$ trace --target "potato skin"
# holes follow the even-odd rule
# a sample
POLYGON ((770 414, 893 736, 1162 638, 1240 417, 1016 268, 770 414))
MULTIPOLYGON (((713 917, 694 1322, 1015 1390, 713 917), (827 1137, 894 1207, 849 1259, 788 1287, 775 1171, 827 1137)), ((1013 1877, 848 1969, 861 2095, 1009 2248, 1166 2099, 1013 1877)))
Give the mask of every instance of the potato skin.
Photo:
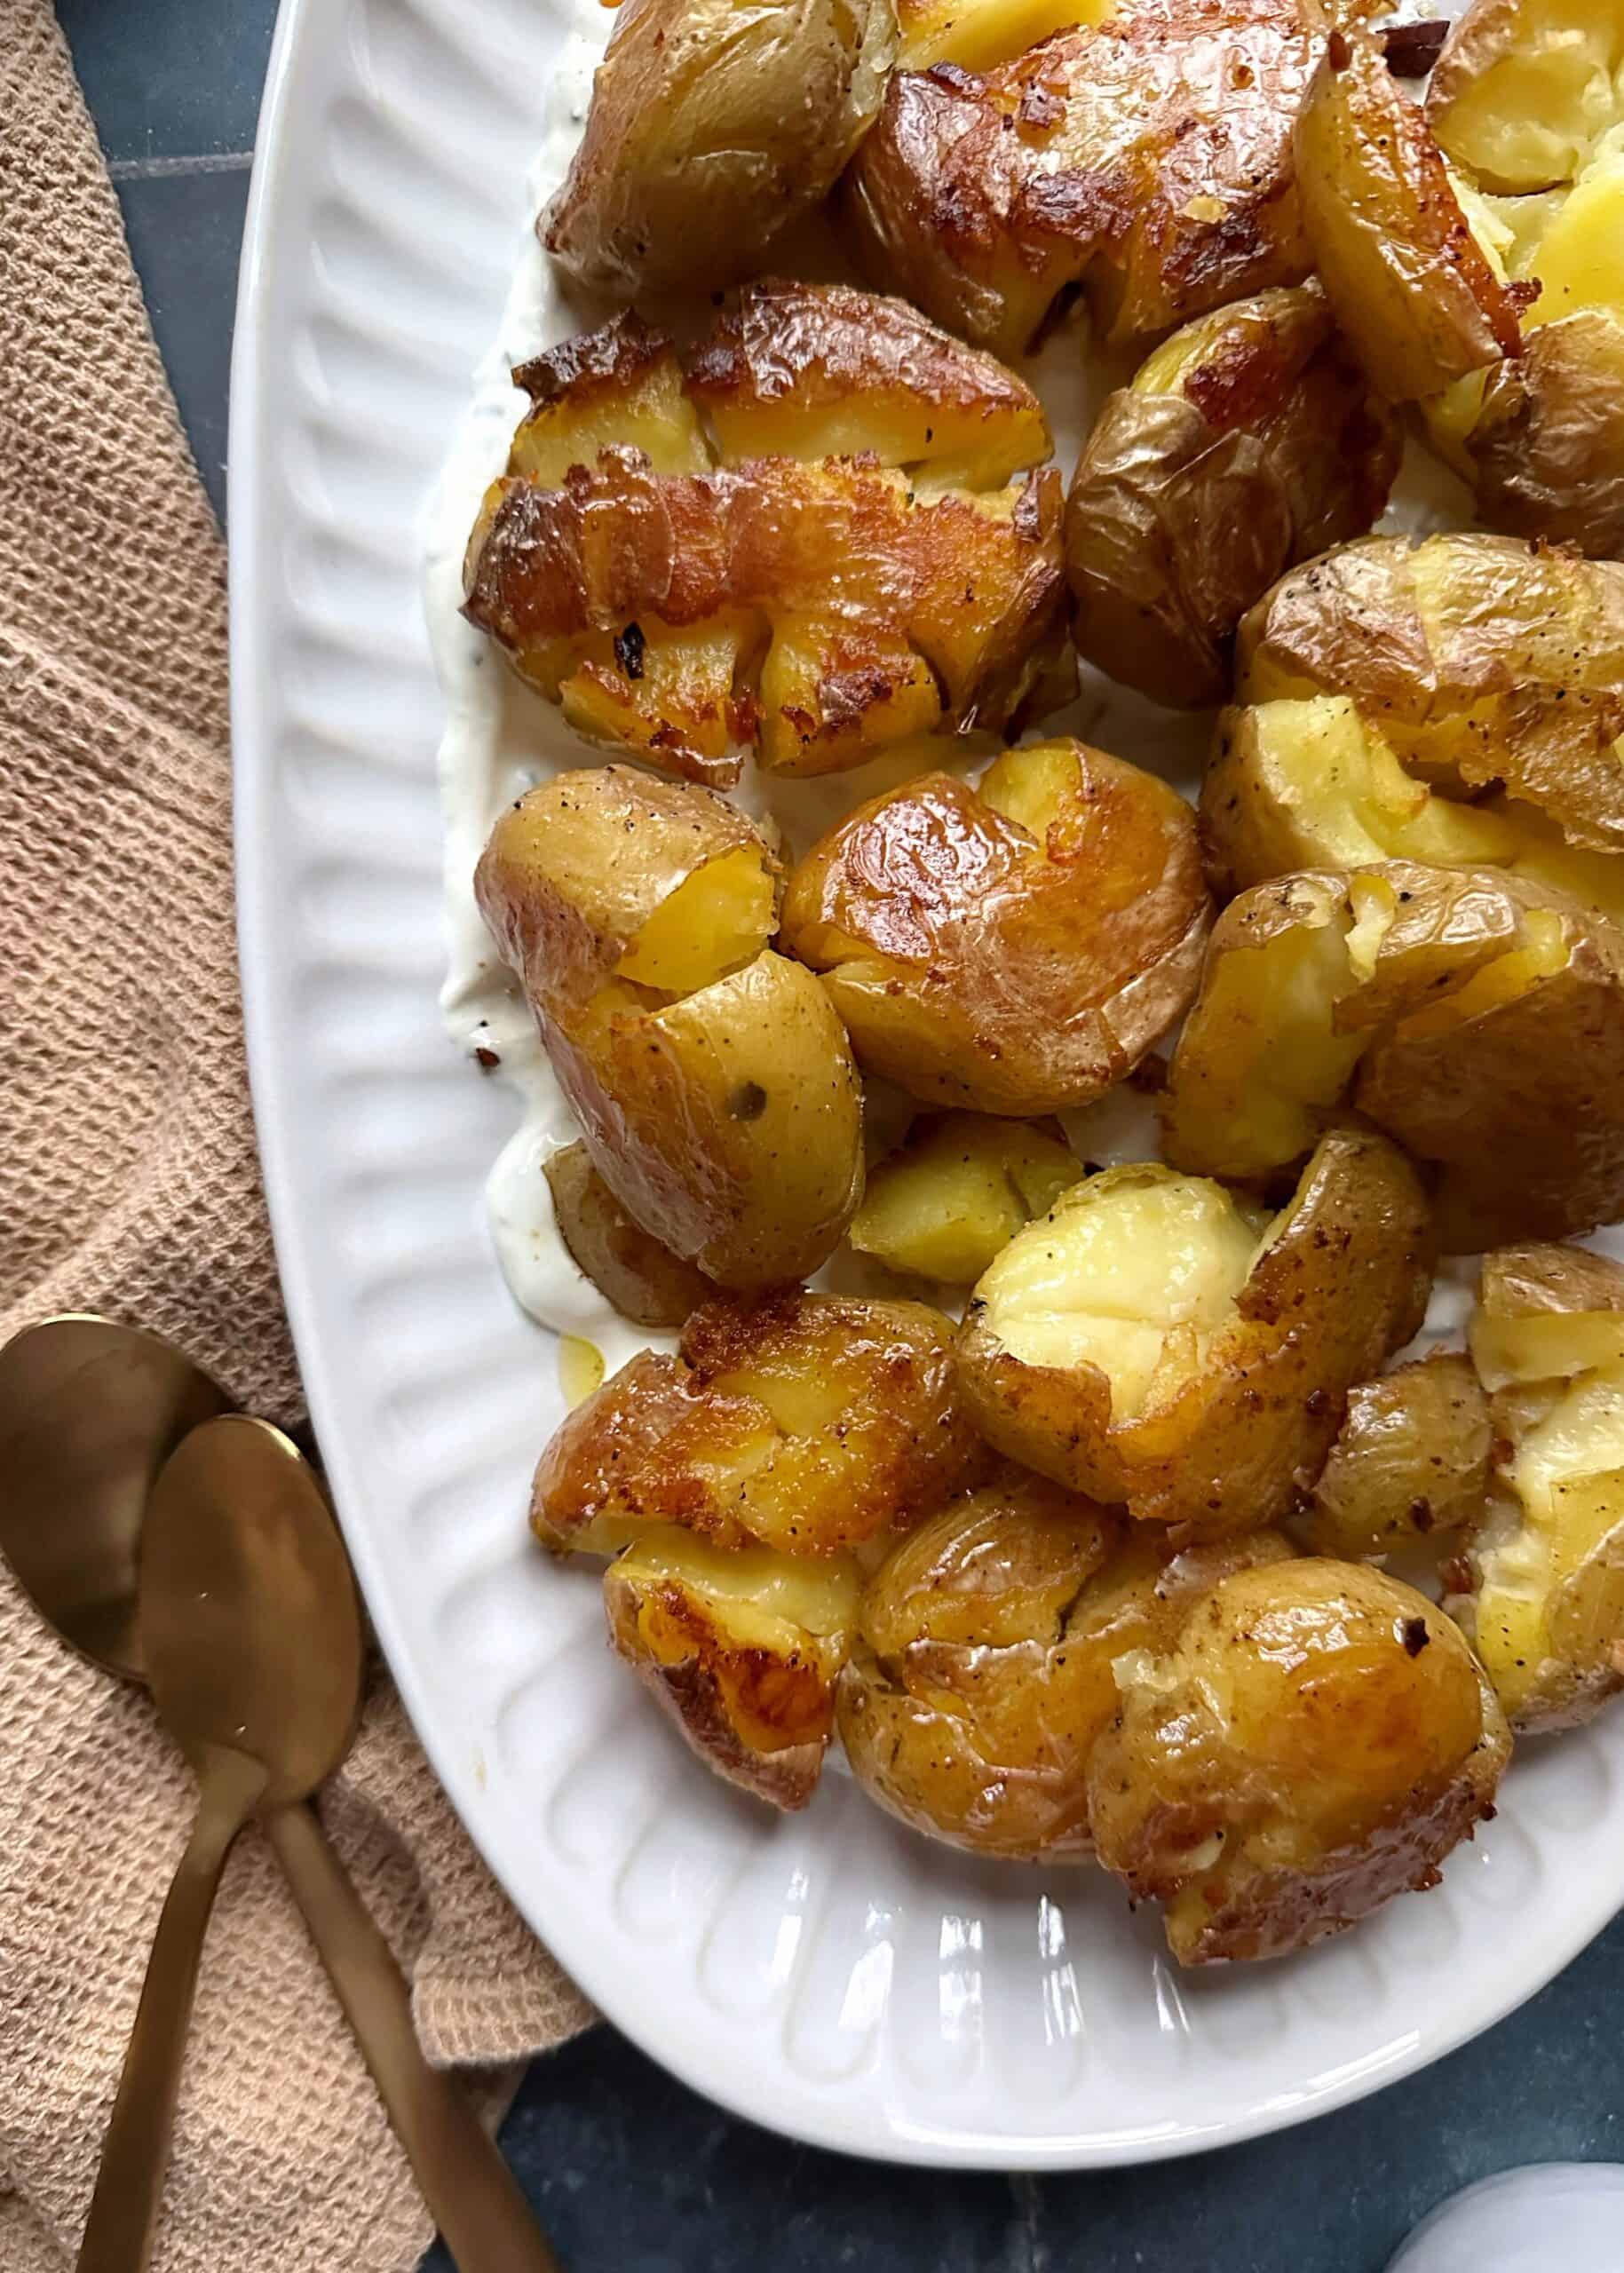
POLYGON ((1210 915, 1193 817, 1185 803, 1157 778, 1080 743, 1034 746, 999 762, 1004 768, 1053 754, 1075 769, 1043 843, 987 801, 990 775, 979 792, 949 774, 930 774, 860 805, 813 847, 794 871, 785 895, 780 938, 788 951, 819 971, 861 1061, 927 1102, 1010 1115, 1045 1114, 1095 1097, 1130 1072, 1190 1000, 1210 915))
POLYGON ((1319 693, 1350 695, 1402 756, 1423 771, 1453 772, 1471 789, 1499 781, 1554 818, 1573 842, 1602 850, 1624 849, 1624 776, 1613 748, 1624 727, 1624 565, 1588 560, 1501 535, 1454 533, 1431 536, 1417 548, 1404 537, 1368 538, 1287 574, 1241 622, 1236 650, 1236 700, 1244 703, 1319 693))
POLYGON ((1175 1649, 1127 1685, 1120 1722, 1098 1739, 1089 1782, 1099 1857, 1139 1897, 1162 1900, 1172 1953, 1184 1965, 1283 1955, 1343 1930, 1398 1892, 1436 1885, 1442 1859, 1489 1814, 1511 1742, 1493 1692, 1454 1623, 1416 1591, 1367 1566, 1309 1557, 1240 1572, 1224 1580, 1195 1607, 1175 1649))
POLYGON ((574 1262, 623 1318, 652 1330, 679 1327, 694 1308, 715 1295, 715 1284, 635 1222, 593 1167, 586 1144, 578 1141, 553 1153, 543 1164, 560 1235, 574 1262))
POLYGON ((1399 87, 1372 35, 1351 28, 1333 34, 1296 125, 1295 154, 1303 222, 1314 264, 1334 313, 1381 392, 1396 403, 1436 394, 1459 377, 1517 352, 1521 338, 1513 304, 1471 233, 1422 108, 1399 87))
POLYGON ((672 894, 729 853, 753 850, 771 877, 778 865, 754 828, 717 797, 617 767, 558 777, 530 793, 498 820, 476 875, 476 897, 500 949, 522 982, 555 1071, 581 1122, 592 1164, 635 1224, 717 1283, 764 1286, 810 1273, 832 1252, 862 1194, 860 1096, 845 1037, 824 993, 801 967, 768 950, 686 994, 663 1000, 616 978, 643 927, 672 894))
POLYGON ((1400 457, 1398 428, 1337 335, 1322 292, 1313 283, 1263 293, 1185 327, 1129 385, 1109 395, 1085 446, 1068 495, 1063 532, 1076 645, 1085 659, 1161 702, 1201 708, 1224 701, 1229 688, 1232 641, 1241 617, 1292 565, 1368 530, 1384 506, 1400 457), (1175 386, 1153 389, 1150 375, 1177 350, 1187 359, 1175 386))
POLYGON ((1120 1516, 1013 1469, 992 1485, 944 1510, 902 1541, 865 1588, 856 1645, 839 1681, 837 1725, 855 1776, 878 1804, 920 1832, 973 1852, 1016 1859, 1072 1863, 1092 1854, 1086 1775, 1093 1745, 1120 1708, 1113 1660, 1171 1638, 1202 1591, 1232 1569, 1289 1555, 1289 1546, 1272 1532, 1169 1556, 1164 1543, 1140 1532, 1126 1536, 1120 1516))
POLYGON ((1521 353, 1495 366, 1488 377, 1480 408, 1468 440, 1478 516, 1491 529, 1578 548, 1593 558, 1615 558, 1624 552, 1624 323, 1607 312, 1586 309, 1528 329, 1521 353))
POLYGON ((623 0, 596 83, 583 134, 566 180, 537 224, 547 249, 573 279, 593 291, 627 297, 649 288, 712 286, 747 273, 778 231, 820 202, 876 115, 898 41, 891 0, 753 0, 747 9, 720 9, 713 0, 623 0))
MULTIPOLYGON (((1104 1502, 1124 1504, 1132 1517, 1210 1538, 1269 1525, 1286 1515, 1317 1476, 1340 1426, 1347 1391, 1414 1334, 1424 1315, 1436 1250, 1427 1204, 1414 1170, 1382 1137, 1350 1129, 1321 1139, 1273 1241, 1260 1255, 1236 1301, 1234 1314, 1192 1375, 1137 1415, 1114 1417, 1109 1376, 1090 1362, 1068 1368, 1022 1363, 1004 1346, 987 1301, 973 1297, 958 1336, 956 1358, 962 1396, 978 1429, 998 1451, 1104 1502)), ((1042 1223, 1021 1237, 1043 1237, 1042 1223)))
POLYGON ((1027 350, 1065 288, 1081 282, 1110 342, 1148 339, 1206 310, 1309 273, 1291 150, 1292 125, 1321 45, 1291 0, 1131 0, 1097 28, 1061 32, 982 76, 949 63, 893 74, 879 118, 848 170, 843 196, 852 238, 867 272, 951 329, 1010 358, 1027 350))
POLYGON ((1438 1533, 1457 1531, 1480 1519, 1489 1481, 1492 1436, 1488 1403, 1469 1358, 1459 1352, 1440 1352, 1356 1385, 1349 1394, 1346 1417, 1295 1532, 1312 1553, 1349 1559, 1378 1556, 1438 1533))
POLYGON ((531 1525, 543 1543, 560 1550, 612 1553, 653 1525, 677 1524, 724 1548, 757 1543, 804 1557, 835 1554, 908 1523, 979 1478, 988 1463, 955 1394, 949 1322, 924 1305, 795 1292, 752 1303, 716 1301, 688 1319, 676 1358, 641 1352, 567 1416, 543 1453, 533 1485, 531 1525))

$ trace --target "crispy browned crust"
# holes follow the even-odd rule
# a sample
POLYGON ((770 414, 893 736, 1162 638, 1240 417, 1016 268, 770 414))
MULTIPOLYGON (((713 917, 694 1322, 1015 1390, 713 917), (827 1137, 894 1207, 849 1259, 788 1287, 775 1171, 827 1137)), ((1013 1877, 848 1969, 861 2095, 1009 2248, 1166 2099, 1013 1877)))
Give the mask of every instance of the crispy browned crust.
POLYGON ((947 326, 1009 356, 1024 352, 1065 288, 1082 282, 1113 341, 1152 336, 1192 315, 1271 285, 1297 282, 1308 271, 1291 152, 1292 127, 1320 47, 1292 0, 1134 0, 1099 28, 1060 33, 984 76, 943 63, 924 73, 894 73, 882 113, 845 178, 844 203, 867 270, 947 326))
POLYGON ((1398 463, 1398 429, 1335 333, 1320 292, 1307 285, 1244 303, 1175 393, 1113 392, 1090 432, 1067 497, 1064 537, 1076 645, 1085 659, 1161 702, 1203 707, 1223 701, 1229 689, 1232 640, 1241 616, 1291 565, 1368 530, 1383 508, 1398 463))
POLYGON ((1028 1366, 1012 1357, 987 1321, 986 1304, 972 1300, 958 1335, 960 1393, 977 1427, 998 1450, 1104 1501, 1123 1503, 1134 1517, 1209 1538, 1271 1525, 1287 1514, 1314 1481, 1342 1422, 1348 1390, 1414 1335, 1424 1316, 1437 1247, 1421 1183, 1398 1150, 1379 1136, 1351 1129, 1323 1138, 1300 1184, 1287 1225, 1258 1261, 1238 1301, 1237 1312, 1199 1374, 1165 1402, 1131 1418, 1113 1419, 1110 1381, 1099 1367, 1028 1366))
POLYGON ((801 1556, 833 1553, 893 1527, 907 1528, 979 1477, 987 1459, 956 1398, 948 1322, 925 1306, 795 1292, 752 1303, 714 1302, 690 1317, 677 1358, 640 1353, 566 1418, 542 1454, 532 1493, 532 1527, 546 1545, 565 1548, 591 1538, 593 1525, 676 1523, 726 1548, 757 1540, 801 1556), (773 1378, 827 1393, 828 1416, 810 1434, 778 1426, 767 1401, 773 1378))
POLYGON ((559 1234, 574 1262, 623 1318, 652 1330, 679 1327, 695 1307, 714 1295, 714 1284, 634 1221, 593 1166, 587 1145, 579 1141, 551 1155, 543 1164, 559 1234))
POLYGON ((582 408, 595 400, 614 396, 635 378, 673 352, 668 336, 646 324, 634 309, 626 309, 592 332, 574 335, 512 368, 512 384, 530 398, 533 411, 567 399, 582 408))
POLYGON ((1596 558, 1614 558, 1624 550, 1624 323, 1607 310, 1585 310, 1528 329, 1521 353, 1496 366, 1485 387, 1483 404, 1466 446, 1474 467, 1477 515, 1489 527, 1523 537, 1570 544, 1596 558))
POLYGON ((1160 779, 1080 743, 1081 788, 1043 847, 956 777, 933 773, 860 805, 814 847, 794 872, 784 901, 781 938, 789 950, 820 971, 862 1061, 926 1101, 1010 1114, 1041 1114, 1087 1101, 1125 1076, 1189 1004, 1199 971, 1210 915, 1192 812, 1160 779))

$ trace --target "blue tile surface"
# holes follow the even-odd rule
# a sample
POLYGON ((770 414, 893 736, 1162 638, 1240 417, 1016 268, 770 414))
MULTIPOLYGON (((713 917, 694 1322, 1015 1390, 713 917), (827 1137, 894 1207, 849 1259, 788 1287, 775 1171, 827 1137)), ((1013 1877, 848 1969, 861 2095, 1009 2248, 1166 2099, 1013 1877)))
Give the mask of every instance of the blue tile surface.
MULTIPOLYGON (((1400 2237, 1438 2199, 1469 2181, 1525 2160, 1620 2158, 1624 2076, 1624 1921, 1618 1923, 1539 1999, 1477 2044, 1359 2107, 1239 2150, 1097 2177, 1006 2178, 891 2170, 797 2149, 721 2113, 657 2069, 606 2028, 534 2064, 503 2133, 503 2146, 574 2273, 1379 2273, 1400 2237)), ((274 12, 270 0, 60 0, 61 15, 120 189, 133 250, 194 447, 218 505, 222 496, 229 340, 246 170, 274 12)), ((436 2250, 424 2273, 450 2273, 449 2259, 436 2250)))

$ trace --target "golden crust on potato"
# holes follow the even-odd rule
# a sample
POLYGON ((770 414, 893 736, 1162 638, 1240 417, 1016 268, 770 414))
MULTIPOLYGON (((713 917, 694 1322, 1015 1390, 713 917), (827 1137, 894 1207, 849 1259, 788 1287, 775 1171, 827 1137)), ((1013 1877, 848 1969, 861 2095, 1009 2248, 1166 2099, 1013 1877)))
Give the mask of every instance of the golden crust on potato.
POLYGON ((1293 0, 1131 0, 1098 28, 1061 31, 1014 60, 978 75, 951 62, 892 75, 880 116, 845 177, 845 207, 860 254, 874 280, 903 293, 944 325, 1011 357, 1027 350, 1061 293, 1081 282, 1100 329, 1113 343, 1147 337, 1247 293, 1299 281, 1309 270, 1291 149, 1293 124, 1321 45, 1293 0))
POLYGON ((1488 1402, 1470 1359, 1459 1352, 1440 1352, 1355 1386, 1349 1394, 1345 1420, 1295 1530, 1311 1552, 1351 1560, 1382 1555, 1425 1538, 1458 1530, 1480 1519, 1488 1485, 1492 1436, 1488 1402))
POLYGON ((548 249, 570 276, 593 291, 627 296, 649 288, 718 284, 748 272, 776 234, 824 197, 877 112, 898 41, 892 0, 750 0, 748 7, 717 7, 713 0, 622 0, 596 82, 585 126, 566 180, 537 224, 548 249))
POLYGON ((1192 996, 1209 915, 1192 812, 1157 778, 1078 742, 1057 741, 1006 752, 974 789, 956 777, 931 773, 860 805, 817 844, 795 869, 785 895, 780 938, 787 949, 819 971, 861 1061, 925 1101, 1008 1114, 1042 1114, 1088 1101, 1125 1076, 1176 1018, 1192 996))
POLYGON ((1119 1710, 1113 1661, 1172 1636, 1200 1592, 1235 1566, 1287 1556, 1288 1546, 1272 1532, 1169 1557, 1165 1541, 1139 1532, 1125 1536, 1120 1517, 1041 1479, 1012 1469, 992 1485, 946 1509, 904 1540, 865 1587, 854 1648, 838 1684, 838 1726, 856 1778, 886 1810, 924 1833, 981 1854, 1059 1863, 1091 1853, 1086 1770, 1096 1739, 1119 1710))
POLYGON ((949 1321, 922 1304, 794 1292, 750 1304, 717 1301, 689 1319, 676 1358, 643 1351, 567 1416, 543 1454, 533 1488, 531 1525, 543 1543, 557 1549, 612 1554, 654 1525, 677 1525, 723 1548, 756 1544, 808 1557, 839 1554, 894 1527, 904 1528, 976 1480, 986 1461, 955 1391, 949 1321))
POLYGON ((1493 535, 1435 535, 1416 547, 1404 537, 1368 538, 1288 573, 1242 622, 1237 645, 1236 699, 1243 704, 1322 694, 1350 696, 1406 764, 1477 789, 1496 784, 1548 813, 1573 842, 1602 850, 1624 848, 1624 568, 1493 535))
POLYGON ((1321 291, 1313 283, 1264 293, 1190 323, 1151 355, 1129 384, 1109 395, 1086 443, 1066 500, 1064 537, 1075 644, 1085 660, 1161 701, 1204 708, 1229 692, 1232 641, 1242 614, 1293 565, 1370 528, 1384 506, 1400 456, 1398 428, 1337 333, 1321 291))
POLYGON ((1514 304, 1471 231, 1422 107, 1398 86, 1374 36, 1357 28, 1333 32, 1296 127, 1295 154, 1303 224, 1314 264, 1335 316, 1382 392, 1395 403, 1428 396, 1518 348, 1519 334, 1514 304))
POLYGON ((1442 1860, 1490 1814, 1510 1739, 1493 1692, 1454 1624, 1419 1593, 1369 1566, 1305 1557, 1240 1572, 1224 1580, 1194 1608, 1175 1648, 1124 1664, 1121 1717, 1095 1746, 1089 1791, 1099 1857, 1139 1897, 1162 1901, 1169 1948, 1185 1965, 1287 1954, 1346 1928, 1396 1894, 1436 1885, 1442 1860))
POLYGON ((1200 996, 1182 1032, 1161 1104, 1168 1157, 1196 1173, 1256 1178, 1300 1158, 1326 1123, 1351 1105, 1439 1171, 1432 1201, 1444 1251, 1473 1252, 1501 1239, 1581 1231, 1624 1213, 1624 932, 1559 891, 1514 875, 1390 861, 1352 875, 1303 871, 1240 894, 1213 931, 1200 996))
POLYGON ((1381 1136, 1349 1129, 1322 1139, 1288 1206, 1274 1217, 1245 1208, 1216 1184, 1158 1166, 1110 1168, 1073 1189, 1004 1249, 978 1285, 960 1333, 956 1355, 963 1397, 981 1433, 1002 1453, 1137 1517, 1213 1537, 1274 1523, 1314 1481, 1338 1430, 1347 1393, 1418 1329, 1430 1285, 1434 1247, 1425 1199, 1406 1160, 1381 1136))
POLYGON ((503 954, 522 981, 556 1073, 581 1122, 592 1164, 636 1225, 722 1285, 761 1286, 804 1276, 831 1254, 862 1193, 861 1101, 845 1037, 824 993, 800 965, 770 951, 779 865, 754 826, 717 796, 620 766, 559 776, 528 794, 499 819, 476 874, 476 897, 503 954))
POLYGON ((863 1202, 847 1232, 850 1246, 897 1271, 957 1285, 973 1285, 1004 1244, 1087 1171, 1066 1143, 1058 1123, 1037 1124, 963 1112, 922 1115, 909 1129, 905 1144, 869 1172, 863 1202))
POLYGON ((715 1284, 642 1227, 630 1215, 593 1166, 588 1146, 578 1141, 554 1152, 543 1163, 559 1234, 573 1261, 623 1318, 649 1329, 678 1328, 696 1306, 714 1295, 715 1284))
POLYGON ((818 1566, 759 1548, 722 1551, 687 1532, 663 1529, 642 1535, 604 1572, 604 1593, 610 1637, 616 1652, 638 1673, 693 1750, 726 1779, 785 1811, 805 1806, 816 1785, 834 1724, 836 1683, 850 1645, 860 1585, 856 1567, 842 1556, 818 1566))
POLYGON ((768 771, 796 775, 842 770, 937 726, 1002 728, 1055 683, 1064 643, 1058 473, 1034 470, 1050 448, 1047 424, 1032 392, 992 360, 943 335, 903 305, 838 286, 755 283, 685 359, 630 316, 521 368, 535 407, 516 434, 509 471, 488 492, 465 561, 466 614, 585 738, 630 750, 667 771, 726 787, 750 749, 768 771))

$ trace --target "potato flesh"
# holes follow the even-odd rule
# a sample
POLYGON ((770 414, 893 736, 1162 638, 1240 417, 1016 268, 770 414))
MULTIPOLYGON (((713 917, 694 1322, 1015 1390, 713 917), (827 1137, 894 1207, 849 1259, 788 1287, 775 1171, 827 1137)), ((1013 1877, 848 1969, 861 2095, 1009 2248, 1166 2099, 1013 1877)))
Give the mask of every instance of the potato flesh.
POLYGON ((1541 291, 1525 320, 1531 326, 1543 325, 1585 309, 1598 309, 1624 320, 1624 131, 1615 130, 1572 189, 1517 273, 1541 284, 1541 291))
POLYGON ((997 1257, 978 1287, 989 1327, 1018 1363, 1073 1370, 1084 1364, 1097 1366, 1110 1382, 1113 1419, 1137 1417, 1154 1398, 1200 1371, 1215 1336, 1230 1319, 1258 1251, 1257 1229, 1220 1185, 1147 1167, 1108 1169, 1065 1195, 1046 1218, 997 1257))
POLYGON ((689 994, 744 967, 764 947, 775 925, 775 891, 763 851, 742 846, 710 862, 684 881, 652 914, 617 964, 617 977, 673 995, 689 994))
POLYGON ((899 68, 923 71, 944 60, 971 71, 985 71, 1020 55, 1052 34, 1102 21, 1113 10, 1113 0, 902 0, 898 12, 901 36, 898 57, 899 68))
POLYGON ((1624 31, 1615 9, 1591 0, 1526 0, 1517 12, 1514 36, 1496 57, 1458 88, 1439 86, 1430 107, 1439 142, 1458 162, 1469 167, 1486 189, 1507 194, 1529 194, 1574 179, 1596 143, 1624 111, 1624 31))
POLYGON ((906 1144, 869 1175, 864 1199, 847 1235, 852 1247, 896 1270, 957 1285, 973 1284, 1010 1239, 1034 1216, 1042 1215, 1085 1171, 1063 1141, 1027 1124, 980 1115, 949 1113, 910 1136, 906 1144))
POLYGON ((1485 1388, 1492 1391, 1526 1382, 1568 1378, 1587 1371, 1624 1366, 1624 1314, 1614 1312, 1554 1312, 1509 1317, 1491 1316, 1480 1309, 1474 1314, 1469 1332, 1472 1362, 1485 1388))

